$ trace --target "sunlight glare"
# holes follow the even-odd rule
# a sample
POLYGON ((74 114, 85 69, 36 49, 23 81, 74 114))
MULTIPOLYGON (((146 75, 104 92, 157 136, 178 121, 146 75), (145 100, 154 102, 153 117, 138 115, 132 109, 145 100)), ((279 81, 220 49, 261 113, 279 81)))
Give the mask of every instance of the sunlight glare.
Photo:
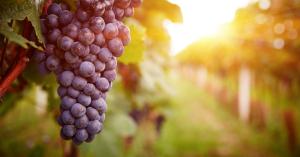
POLYGON ((188 45, 202 37, 210 36, 211 35, 216 34, 222 25, 233 20, 236 10, 241 7, 246 6, 251 0, 206 0, 170 0, 170 2, 174 3, 180 6, 182 12, 183 18, 183 24, 175 24, 168 22, 165 23, 166 27, 170 34, 172 40, 171 45, 171 54, 176 55, 179 51, 183 49, 188 45))

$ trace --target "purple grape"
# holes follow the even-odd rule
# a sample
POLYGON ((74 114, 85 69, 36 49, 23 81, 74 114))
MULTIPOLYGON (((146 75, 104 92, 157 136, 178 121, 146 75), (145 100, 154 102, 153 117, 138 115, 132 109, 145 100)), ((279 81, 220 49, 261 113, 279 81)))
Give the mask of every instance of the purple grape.
POLYGON ((87 80, 79 76, 75 76, 75 77, 72 82, 72 86, 76 89, 79 90, 83 90, 87 83, 87 80))
POLYGON ((41 30, 43 34, 47 34, 48 30, 46 24, 46 19, 40 19, 41 30))
POLYGON ((86 111, 86 114, 90 121, 91 120, 99 120, 100 118, 99 112, 95 109, 92 107, 88 107, 86 111))
POLYGON ((76 16, 79 21, 84 22, 88 20, 89 19, 89 15, 88 12, 87 12, 80 8, 78 8, 76 12, 76 16))
POLYGON ((98 55, 98 59, 103 62, 107 62, 111 59, 109 58, 112 58, 112 54, 110 50, 106 48, 102 48, 99 53, 98 55))
POLYGON ((58 67, 60 63, 59 59, 55 56, 51 55, 53 56, 49 56, 46 61, 46 64, 47 68, 51 71, 55 71, 58 67))
POLYGON ((105 71, 103 74, 103 78, 104 77, 109 81, 111 82, 115 80, 116 76, 116 71, 114 70, 107 70, 109 71, 105 71))
POLYGON ((80 91, 77 90, 70 86, 69 88, 68 86, 67 93, 67 94, 73 98, 77 99, 78 95, 79 97, 80 91))
POLYGON ((79 59, 79 57, 75 55, 70 52, 66 52, 64 55, 64 58, 67 63, 72 64, 76 63, 79 59))
POLYGON ((74 138, 79 142, 83 142, 84 141, 88 138, 88 134, 87 130, 83 129, 81 129, 77 130, 77 131, 74 138))
POLYGON ((57 123, 61 126, 65 125, 64 124, 62 120, 61 115, 56 118, 57 123))
POLYGON ((49 14, 51 15, 48 15, 46 20, 48 20, 46 22, 48 27, 53 28, 55 28, 59 26, 58 17, 58 16, 54 14, 49 14))
POLYGON ((64 11, 60 12, 59 17, 58 19, 60 24, 63 25, 63 26, 68 24, 71 23, 71 22, 73 18, 73 13, 71 13, 71 12, 67 10, 62 10, 64 11))
POLYGON ((60 5, 56 3, 53 3, 48 7, 47 14, 54 14, 59 15, 62 10, 62 9, 60 5))
POLYGON ((91 102, 91 97, 82 93, 82 94, 79 95, 77 99, 78 103, 79 103, 85 106, 89 106, 91 102))
POLYGON ((124 50, 124 47, 122 42, 119 38, 115 38, 113 39, 108 42, 108 47, 109 49, 115 57, 119 57, 123 54, 124 50))
POLYGON ((124 16, 129 17, 133 16, 134 15, 134 11, 133 7, 129 7, 125 9, 124 12, 124 16))
POLYGON ((74 117, 78 118, 82 116, 86 113, 86 109, 85 106, 82 105, 78 103, 75 103, 71 108, 71 112, 74 117))
POLYGON ((85 87, 83 91, 85 94, 90 96, 93 95, 94 91, 95 93, 95 88, 94 84, 88 83, 85 87))
POLYGON ((110 23, 114 21, 115 19, 115 15, 113 11, 114 10, 106 10, 104 13, 104 19, 106 23, 110 23))
POLYGON ((41 51, 35 51, 34 54, 34 58, 36 62, 41 62, 41 61, 45 60, 46 56, 47 55, 43 52, 41 51))
POLYGON ((105 37, 105 38, 110 39, 112 39, 118 36, 119 33, 118 28, 114 23, 110 23, 106 25, 104 29, 103 34, 105 37))
POLYGON ((59 86, 57 90, 58 95, 61 97, 65 96, 67 93, 67 88, 63 87, 64 86, 59 86))
POLYGON ((65 71, 61 73, 58 78, 59 83, 63 86, 66 87, 70 86, 72 83, 74 78, 74 74, 70 71, 65 71))
POLYGON ((75 127, 79 129, 81 129, 87 127, 89 120, 87 116, 85 115, 84 115, 81 117, 76 119, 75 122, 75 127))
POLYGON ((90 121, 88 124, 88 125, 86 129, 89 134, 94 134, 99 133, 102 129, 102 123, 101 123, 97 120, 93 120, 95 121, 90 121))
POLYGON ((93 32, 97 34, 102 32, 103 31, 105 27, 105 23, 103 19, 104 18, 98 17, 92 17, 90 20, 90 28, 93 32))
POLYGON ((141 6, 142 2, 142 0, 131 0, 131 6, 133 7, 137 7, 141 6))
POLYGON ((56 43, 57 39, 61 36, 61 31, 60 30, 56 28, 56 29, 51 30, 48 34, 47 36, 48 42, 52 43, 56 43))
POLYGON ((62 132, 65 137, 70 138, 75 135, 76 131, 76 127, 75 129, 74 125, 64 125, 62 128, 62 132))
POLYGON ((100 120, 99 120, 102 124, 104 122, 105 118, 105 113, 102 113, 101 117, 100 115, 100 120))
POLYGON ((100 99, 93 100, 91 103, 91 107, 95 108, 98 112, 102 114, 106 112, 107 108, 107 105, 104 99, 102 98, 98 98, 100 99))
POLYGON ((64 34, 74 39, 76 39, 78 34, 78 30, 79 30, 77 25, 76 27, 76 25, 72 23, 68 25, 62 29, 63 34, 64 34))
POLYGON ((40 62, 42 63, 38 64, 38 71, 41 75, 45 75, 49 73, 50 73, 50 72, 47 67, 46 68, 45 62, 40 62))
POLYGON ((57 43, 58 47, 63 50, 66 51, 68 51, 71 47, 73 43, 73 39, 71 39, 71 38, 67 36, 64 36, 58 40, 57 43))
POLYGON ((85 46, 83 45, 79 42, 74 42, 71 47, 71 52, 75 55, 82 57, 83 57, 89 54, 90 50, 88 46, 85 46))
POLYGON ((79 68, 79 72, 81 76, 85 77, 89 77, 93 75, 94 72, 95 74, 95 67, 93 63, 87 61, 83 61, 85 62, 82 62, 79 68))
POLYGON ((93 43, 95 39, 95 35, 94 34, 91 30, 87 28, 82 28, 84 29, 79 30, 78 36, 78 40, 83 44, 87 46, 93 43))
POLYGON ((96 1, 97 0, 80 0, 80 6, 86 8, 88 8, 92 6, 96 1))
POLYGON ((101 48, 98 46, 94 44, 91 44, 90 47, 90 53, 96 55, 99 53, 101 48))
POLYGON ((97 34, 95 35, 95 39, 94 43, 99 46, 103 46, 105 43, 105 39, 102 33, 97 34))
POLYGON ((66 110, 70 109, 72 105, 76 103, 76 99, 74 99, 68 96, 64 96, 61 101, 61 107, 66 110))
POLYGON ((84 61, 93 62, 97 60, 97 56, 95 55, 86 55, 88 56, 84 57, 83 61, 84 59, 84 61))
POLYGON ((110 85, 109 86, 109 81, 105 78, 103 77, 101 77, 97 79, 95 83, 96 88, 97 88, 102 91, 107 91, 110 85))
POLYGON ((129 44, 131 40, 130 33, 130 31, 128 27, 124 25, 121 25, 118 27, 119 31, 119 36, 118 36, 122 41, 123 45, 125 46, 129 44))
POLYGON ((95 70, 97 72, 101 72, 105 70, 106 66, 104 63, 98 60, 96 60, 95 62, 94 60, 95 70))
POLYGON ((101 92, 100 91, 96 89, 92 96, 91 96, 93 100, 98 99, 101 97, 101 92))
POLYGON ((55 45, 51 44, 47 44, 45 49, 45 53, 48 55, 52 55, 54 53, 55 49, 55 45))
POLYGON ((113 58, 105 64, 106 70, 112 70, 117 68, 117 60, 115 57, 113 58))
POLYGON ((68 111, 63 111, 61 115, 61 118, 64 124, 68 125, 72 125, 75 121, 75 120, 71 114, 71 112, 67 110, 68 111))
POLYGON ((131 3, 131 0, 115 0, 115 5, 120 8, 123 8, 124 9, 129 7, 131 3))
POLYGON ((101 2, 97 2, 93 5, 94 15, 98 16, 102 16, 104 14, 105 10, 105 4, 101 2))

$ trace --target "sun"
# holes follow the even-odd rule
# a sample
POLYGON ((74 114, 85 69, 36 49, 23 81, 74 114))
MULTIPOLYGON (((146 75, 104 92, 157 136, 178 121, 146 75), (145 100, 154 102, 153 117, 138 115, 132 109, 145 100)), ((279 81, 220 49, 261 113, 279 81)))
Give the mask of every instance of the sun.
POLYGON ((184 20, 182 24, 175 24, 168 22, 164 23, 171 36, 171 54, 174 55, 191 43, 196 40, 202 37, 210 36, 217 33, 224 24, 233 20, 236 10, 242 7, 247 5, 251 0, 170 0, 170 2, 174 3, 180 6, 184 20))

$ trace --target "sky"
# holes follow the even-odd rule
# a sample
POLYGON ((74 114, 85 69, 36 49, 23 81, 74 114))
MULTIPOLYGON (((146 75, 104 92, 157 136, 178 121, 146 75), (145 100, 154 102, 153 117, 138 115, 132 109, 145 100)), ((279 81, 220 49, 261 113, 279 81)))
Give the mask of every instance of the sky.
POLYGON ((202 37, 210 36, 216 34, 220 30, 221 26, 233 20, 235 13, 237 9, 246 6, 251 0, 168 0, 171 2, 176 4, 180 6, 182 12, 183 18, 183 24, 174 24, 170 22, 166 22, 165 25, 170 34, 172 39, 171 44, 171 50, 172 56, 176 54, 194 41, 198 40, 202 37))

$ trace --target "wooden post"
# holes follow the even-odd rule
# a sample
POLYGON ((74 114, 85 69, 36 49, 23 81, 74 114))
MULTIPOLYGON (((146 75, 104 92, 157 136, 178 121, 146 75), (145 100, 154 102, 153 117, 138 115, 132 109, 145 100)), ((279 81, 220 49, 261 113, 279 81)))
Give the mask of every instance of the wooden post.
POLYGON ((250 71, 247 67, 243 67, 240 69, 239 82, 239 101, 238 99, 239 107, 239 116, 242 121, 247 121, 249 120, 250 108, 250 91, 251 79, 251 75, 250 71))

